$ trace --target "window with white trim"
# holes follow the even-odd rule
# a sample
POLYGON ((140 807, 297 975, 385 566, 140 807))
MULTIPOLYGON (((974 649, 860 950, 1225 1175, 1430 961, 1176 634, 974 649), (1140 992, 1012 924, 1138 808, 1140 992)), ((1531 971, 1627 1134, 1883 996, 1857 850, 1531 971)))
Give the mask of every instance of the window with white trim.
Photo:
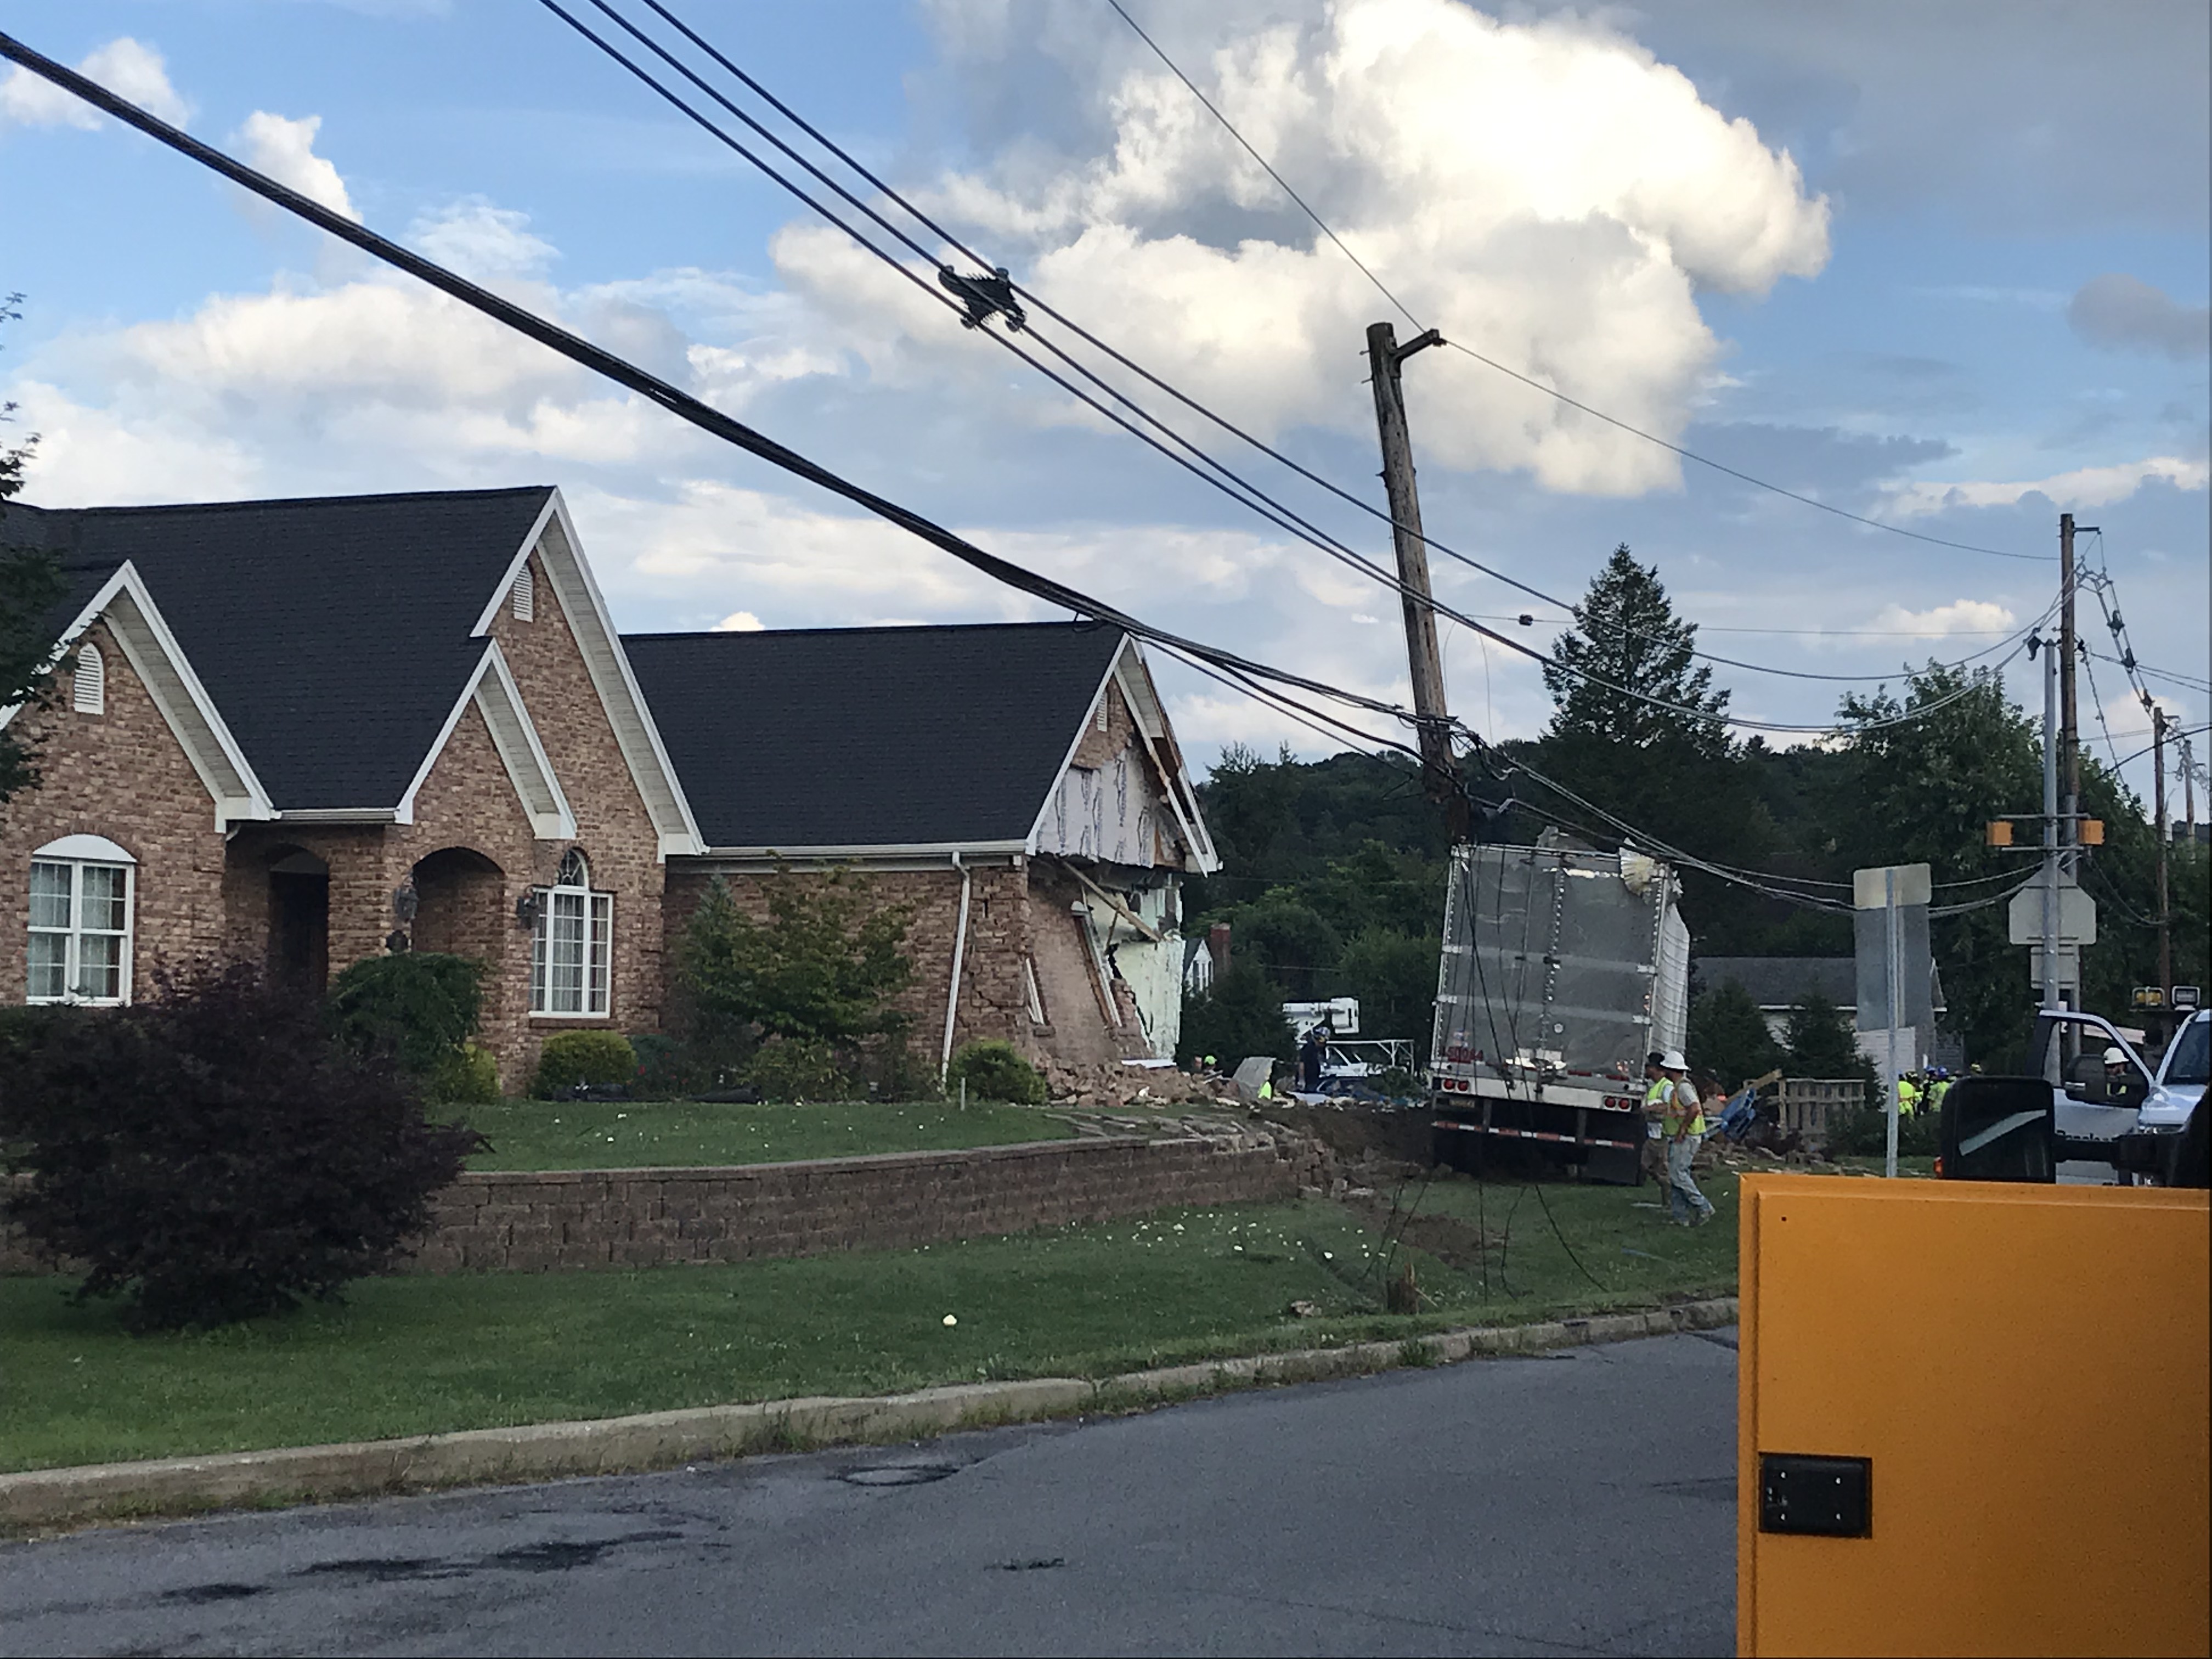
POLYGON ((104 714, 105 687, 104 658, 95 645, 88 642, 77 651, 72 682, 72 707, 75 712, 93 714, 104 714))
POLYGON ((611 917, 613 894, 591 889, 588 862, 580 850, 571 849, 563 858, 554 886, 539 890, 532 951, 531 1009, 534 1014, 605 1017, 611 1012, 611 917))
POLYGON ((102 837, 76 834, 40 848, 30 864, 27 1000, 33 1003, 76 1002, 113 1005, 129 1000, 136 863, 125 849, 102 837))

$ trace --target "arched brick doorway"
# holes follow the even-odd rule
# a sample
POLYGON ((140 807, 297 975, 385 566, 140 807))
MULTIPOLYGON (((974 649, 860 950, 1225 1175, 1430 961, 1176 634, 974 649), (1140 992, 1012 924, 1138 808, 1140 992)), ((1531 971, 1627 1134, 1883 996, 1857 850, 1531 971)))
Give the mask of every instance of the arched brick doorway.
POLYGON ((326 862, 313 854, 295 846, 273 848, 267 860, 267 929, 265 972, 271 983, 319 996, 326 989, 329 968, 330 873, 326 862))
POLYGON ((416 862, 410 874, 417 902, 410 933, 414 950, 451 953, 478 959, 495 970, 502 960, 505 935, 513 925, 504 908, 504 872, 494 860, 471 849, 455 847, 439 849, 416 862))

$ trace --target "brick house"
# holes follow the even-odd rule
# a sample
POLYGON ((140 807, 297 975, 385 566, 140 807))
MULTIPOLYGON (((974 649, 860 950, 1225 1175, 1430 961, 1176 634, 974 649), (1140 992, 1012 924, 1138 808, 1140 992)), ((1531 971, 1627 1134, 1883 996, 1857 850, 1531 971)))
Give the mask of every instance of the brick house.
POLYGON ((1178 1010, 1180 872, 1214 867, 1195 799, 1140 654, 1119 630, 1081 625, 617 637, 557 489, 536 489, 130 508, 3 508, 0 542, 51 550, 70 584, 58 616, 58 695, 48 707, 5 711, 37 744, 42 783, 0 808, 0 922, 24 943, 0 952, 0 1000, 127 1002, 163 963, 242 959, 309 990, 351 962, 390 949, 452 950, 489 964, 482 1034, 510 1089, 521 1086, 544 1036, 564 1028, 659 1029, 670 939, 714 873, 757 900, 761 884, 840 863, 870 870, 885 898, 915 904, 913 1012, 933 1038, 1007 1036, 1033 1054, 1079 1062, 1172 1052, 1178 1010))
POLYGON ((538 489, 199 506, 46 511, 10 504, 0 537, 53 551, 71 586, 59 619, 59 694, 51 708, 9 711, 38 743, 42 783, 0 808, 0 921, 26 944, 0 953, 0 999, 119 1002, 143 991, 156 964, 210 957, 258 962, 276 980, 317 990, 343 964, 390 948, 456 951, 489 963, 482 1036, 512 1085, 547 1033, 570 1026, 653 1029, 659 1017, 665 859, 700 842, 557 491, 538 489))
POLYGON ((1079 1066, 1174 1054, 1182 999, 1181 878, 1218 866, 1173 733, 1136 642, 1121 629, 1091 623, 627 635, 623 641, 657 715, 707 843, 701 853, 671 858, 665 915, 673 937, 711 878, 725 878, 741 903, 763 908, 763 884, 836 865, 865 872, 884 898, 913 907, 907 948, 916 971, 906 1006, 935 1061, 970 1036, 1004 1037, 1034 1057, 1079 1066))

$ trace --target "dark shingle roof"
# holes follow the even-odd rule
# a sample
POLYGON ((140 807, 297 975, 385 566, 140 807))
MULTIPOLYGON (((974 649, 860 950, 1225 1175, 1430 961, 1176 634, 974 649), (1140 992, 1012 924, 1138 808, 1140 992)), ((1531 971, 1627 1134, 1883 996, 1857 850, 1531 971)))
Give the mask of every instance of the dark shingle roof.
POLYGON ((0 541, 46 546, 60 555, 72 592, 56 624, 64 626, 124 562, 131 562, 276 807, 285 810, 395 805, 432 746, 485 645, 470 631, 552 493, 538 488, 157 507, 43 510, 10 502, 0 541))
POLYGON ((625 635, 623 644, 707 842, 713 847, 785 848, 1015 842, 1026 838, 1124 635, 1120 629, 1091 623, 625 635))

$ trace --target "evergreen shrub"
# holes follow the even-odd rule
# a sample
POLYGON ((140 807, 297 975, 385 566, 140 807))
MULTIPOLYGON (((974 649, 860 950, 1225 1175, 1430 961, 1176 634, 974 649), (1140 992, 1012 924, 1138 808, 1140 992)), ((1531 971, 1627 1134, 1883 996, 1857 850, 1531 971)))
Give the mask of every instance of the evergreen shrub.
POLYGON ((602 1030, 566 1030, 547 1037, 542 1046, 533 1082, 533 1093, 540 1099, 559 1098, 580 1086, 628 1085, 636 1080, 639 1071, 638 1058, 629 1038, 617 1032, 602 1030))
POLYGON ((951 1058, 946 1074, 946 1092, 957 1095, 961 1083, 965 1081, 967 1097, 972 1100, 1038 1106, 1047 1102, 1048 1091, 1044 1079, 1010 1042, 998 1039, 979 1039, 963 1045, 951 1058))
POLYGON ((816 1103, 848 1099, 857 1092, 853 1079, 839 1065, 836 1049, 826 1041, 800 1037, 775 1037, 763 1043, 742 1072, 743 1081, 759 1090, 764 1100, 789 1103, 816 1103))
POLYGON ((386 1057, 417 1079, 431 1079, 454 1064, 477 1024, 483 998, 483 964, 469 957, 438 952, 410 952, 365 958, 349 966, 334 979, 325 999, 331 1028, 343 1044, 363 1058, 386 1057))

